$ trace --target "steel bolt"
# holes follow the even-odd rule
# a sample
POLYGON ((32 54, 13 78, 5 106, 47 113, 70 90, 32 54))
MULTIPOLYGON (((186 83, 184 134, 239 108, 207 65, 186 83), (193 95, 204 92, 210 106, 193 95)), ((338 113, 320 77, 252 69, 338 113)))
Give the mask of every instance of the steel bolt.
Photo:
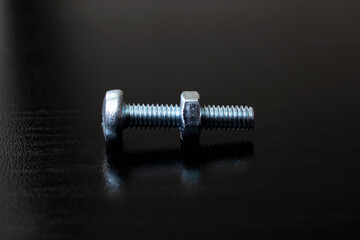
POLYGON ((254 128, 254 108, 246 106, 205 106, 201 107, 199 102, 200 96, 198 92, 194 91, 186 91, 182 92, 180 100, 180 106, 176 105, 132 104, 125 104, 123 101, 123 91, 117 89, 107 91, 103 102, 102 115, 102 125, 104 136, 106 141, 112 141, 121 138, 122 131, 128 127, 133 128, 180 128, 180 138, 183 140, 197 140, 200 136, 200 130, 204 128, 231 129, 235 130, 244 129, 250 129, 254 128))

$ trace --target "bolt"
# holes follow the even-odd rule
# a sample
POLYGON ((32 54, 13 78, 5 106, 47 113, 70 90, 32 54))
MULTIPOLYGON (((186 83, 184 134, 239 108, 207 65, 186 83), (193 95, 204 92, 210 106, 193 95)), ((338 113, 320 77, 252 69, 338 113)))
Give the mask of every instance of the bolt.
POLYGON ((201 107, 199 102, 200 96, 198 92, 194 91, 186 91, 182 92, 180 100, 180 106, 176 105, 132 104, 125 104, 123 101, 123 91, 117 89, 107 91, 103 102, 102 115, 102 125, 104 136, 106 141, 118 140, 121 136, 124 129, 128 128, 176 128, 180 128, 180 138, 185 141, 190 140, 197 140, 200 136, 200 131, 202 128, 207 129, 213 128, 222 129, 231 129, 235 130, 244 129, 252 129, 254 126, 254 108, 246 106, 205 106, 201 107))

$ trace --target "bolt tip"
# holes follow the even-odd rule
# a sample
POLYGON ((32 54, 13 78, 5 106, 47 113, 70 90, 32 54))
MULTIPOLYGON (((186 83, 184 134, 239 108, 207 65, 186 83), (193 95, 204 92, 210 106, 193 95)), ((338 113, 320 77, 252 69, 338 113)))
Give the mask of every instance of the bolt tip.
POLYGON ((254 127, 255 115, 254 108, 250 106, 249 109, 249 119, 250 123, 249 125, 249 129, 253 129, 254 127))

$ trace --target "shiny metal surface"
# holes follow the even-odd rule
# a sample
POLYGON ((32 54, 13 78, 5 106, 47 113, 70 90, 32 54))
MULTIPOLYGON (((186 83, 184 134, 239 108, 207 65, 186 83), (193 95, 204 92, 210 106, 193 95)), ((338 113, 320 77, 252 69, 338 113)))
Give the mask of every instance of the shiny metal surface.
POLYGON ((142 104, 125 104, 123 101, 123 92, 117 89, 107 91, 103 101, 102 116, 102 127, 104 135, 106 141, 120 140, 122 137, 122 131, 126 128, 179 128, 180 132, 180 139, 184 141, 189 141, 198 140, 200 136, 200 132, 201 128, 209 129, 213 128, 224 129, 250 129, 254 128, 254 108, 246 106, 201 106, 199 102, 200 94, 195 91, 183 91, 180 97, 180 106, 176 105, 142 104))
POLYGON ((254 110, 252 107, 244 106, 216 106, 204 106, 201 110, 201 115, 202 127, 207 129, 210 128, 220 128, 224 129, 228 128, 233 129, 252 129, 254 126, 254 110))
POLYGON ((181 123, 181 115, 180 108, 176 105, 165 105, 161 104, 161 105, 155 104, 157 105, 151 104, 124 104, 124 116, 126 116, 125 123, 127 127, 134 128, 172 128, 179 127, 181 123))
POLYGON ((200 136, 201 120, 201 107, 199 102, 200 96, 199 92, 193 91, 183 91, 180 98, 181 118, 180 137, 182 141, 191 140, 198 140, 200 136))
POLYGON ((104 135, 106 141, 110 141, 115 140, 119 138, 122 132, 123 126, 123 91, 116 89, 114 90, 107 91, 103 102, 102 113, 102 127, 104 135))
POLYGON ((359 239, 360 193, 360 127, 360 0, 330 1, 279 0, 231 1, 198 0, 150 1, 143 0, 123 1, 17 1, 5 0, 0 3, 0 240, 60 240, 65 239, 88 240, 139 240, 220 240, 359 239), (106 91, 120 85, 125 92, 125 102, 147 102, 179 104, 179 96, 183 89, 195 89, 200 92, 202 105, 248 103, 256 109, 256 131, 202 131, 198 148, 182 149, 177 131, 140 129, 124 131, 123 150, 108 151, 100 125, 101 113, 99 109, 106 91))

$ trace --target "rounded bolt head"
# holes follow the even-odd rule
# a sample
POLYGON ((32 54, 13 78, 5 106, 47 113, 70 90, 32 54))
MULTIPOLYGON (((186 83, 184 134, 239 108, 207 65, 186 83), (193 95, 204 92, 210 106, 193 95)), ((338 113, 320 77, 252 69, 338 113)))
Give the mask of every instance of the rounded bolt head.
POLYGON ((201 118, 201 107, 199 102, 200 96, 198 92, 194 91, 184 91, 181 95, 180 101, 181 115, 180 138, 184 141, 193 140, 198 140, 200 136, 201 118))
POLYGON ((122 132, 123 128, 123 92, 118 89, 113 89, 115 90, 110 90, 106 92, 103 103, 102 110, 102 127, 104 135, 106 141, 111 141, 121 139, 122 132))

